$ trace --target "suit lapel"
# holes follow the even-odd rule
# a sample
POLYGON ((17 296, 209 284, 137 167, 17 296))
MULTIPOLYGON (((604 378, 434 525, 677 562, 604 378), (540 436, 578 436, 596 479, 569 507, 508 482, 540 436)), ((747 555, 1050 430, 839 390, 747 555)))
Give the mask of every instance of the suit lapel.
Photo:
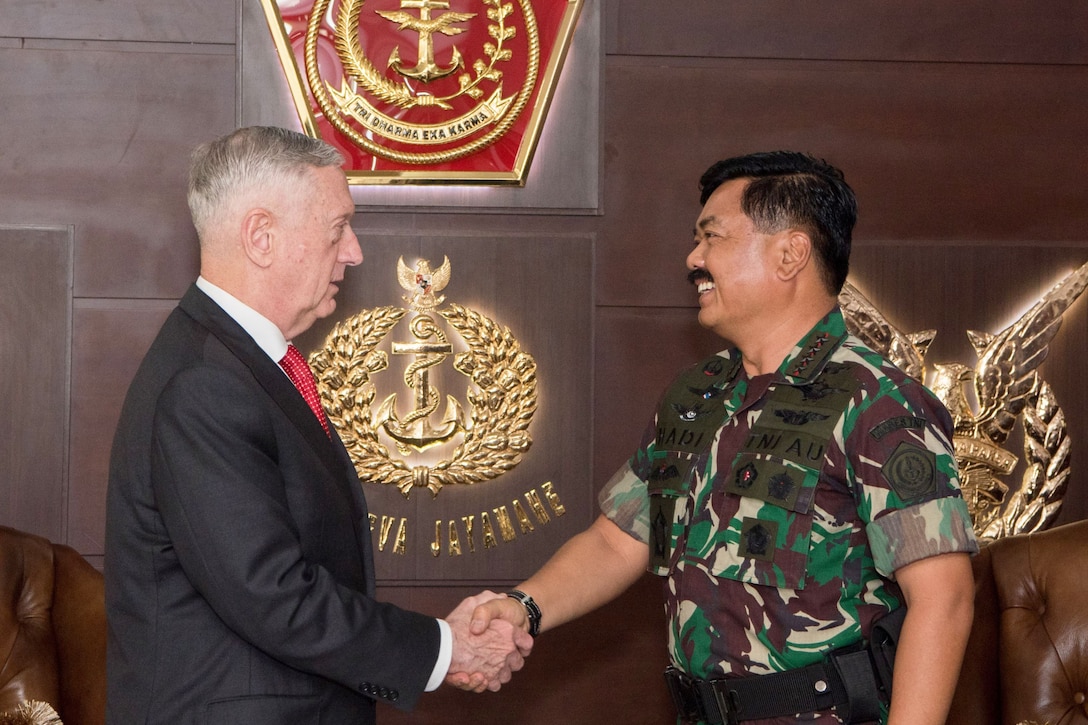
POLYGON ((194 284, 179 303, 179 307, 214 336, 249 369, 259 384, 294 424, 323 463, 354 506, 355 514, 352 518, 360 555, 363 561, 368 596, 375 596, 375 582, 373 556, 368 511, 362 489, 349 453, 333 427, 331 437, 327 435, 317 418, 279 365, 270 359, 242 327, 194 284))
POLYGON ((193 284, 179 303, 179 307, 205 328, 247 367, 275 404, 279 406, 334 475, 342 479, 344 475, 343 465, 337 449, 343 450, 343 445, 338 438, 330 439, 313 412, 277 363, 271 360, 242 327, 197 287, 193 284))

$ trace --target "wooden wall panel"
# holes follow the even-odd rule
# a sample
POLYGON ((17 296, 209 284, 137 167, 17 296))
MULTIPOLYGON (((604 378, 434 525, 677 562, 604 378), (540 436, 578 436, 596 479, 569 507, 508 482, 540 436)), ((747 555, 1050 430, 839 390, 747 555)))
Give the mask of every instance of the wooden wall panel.
POLYGON ((110 451, 124 396, 142 358, 175 303, 171 300, 77 300, 75 305, 72 362, 71 438, 70 445, 71 467, 69 501, 69 530, 67 543, 98 562, 104 551, 105 519, 105 500, 110 451))
POLYGON ((0 227, 0 372, 0 476, 0 523, 58 540, 65 536, 68 412, 71 316, 72 242, 71 228, 0 227))
POLYGON ((76 245, 75 296, 138 297, 176 297, 196 272, 196 245, 185 201, 187 161, 192 145, 233 127, 234 58, 232 52, 207 46, 178 53, 177 47, 88 45, 41 42, 18 49, 0 49, 0 124, 5 171, 0 177, 0 223, 74 224, 76 245))
POLYGON ((939 0, 906 3, 853 0, 821 0, 799 3, 788 0, 741 0, 724 4, 715 0, 683 0, 667 3, 650 0, 624 0, 608 4, 606 25, 609 30, 607 53, 617 55, 875 60, 974 63, 1014 63, 1083 64, 1088 61, 1088 7, 1079 0, 1049 0, 1038 5, 1009 0, 969 0, 952 4, 939 0))
POLYGON ((726 347, 727 343, 715 334, 702 328, 697 322, 697 307, 669 308, 629 307, 604 307, 598 309, 595 335, 598 353, 595 362, 595 417, 597 430, 593 473, 594 491, 599 490, 620 466, 635 452, 645 428, 653 419, 659 398, 668 384, 681 369, 726 347))
POLYGON ((856 239, 955 240, 960 243, 1046 242, 1083 239, 1088 223, 1088 187, 1083 182, 1088 150, 1088 68, 756 61, 649 60, 624 58, 610 61, 606 81, 611 93, 605 106, 607 230, 601 237, 598 277, 599 303, 609 305, 686 305, 694 300, 682 268, 699 208, 697 179, 713 161, 736 154, 780 148, 803 150, 826 158, 842 168, 860 198, 856 239))
MULTIPOLYGON (((420 723, 447 725, 515 723, 522 725, 583 725, 614 722, 635 725, 672 723, 675 717, 662 674, 668 657, 661 580, 648 574, 619 598, 585 617, 544 633, 538 638, 524 669, 497 693, 470 694, 446 686, 423 696, 414 712, 406 713, 379 705, 378 719, 384 725, 420 723)), ((435 616, 444 616, 465 597, 479 592, 475 589, 426 590, 385 587, 378 589, 380 598, 435 616)))
POLYGON ((0 34, 16 38, 109 41, 177 42, 182 43, 233 43, 236 13, 233 3, 204 0, 188 0, 166 3, 148 3, 141 0, 110 0, 106 2, 74 2, 70 0, 10 0, 0 4, 0 34))
MULTIPOLYGON (((596 511, 586 477, 591 465, 592 237, 513 233, 500 235, 462 232, 415 234, 362 231, 363 265, 347 271, 335 312, 295 341, 305 353, 322 347, 332 326, 354 315, 383 306, 405 307, 405 292, 395 274, 400 259, 413 268, 417 259, 426 258, 434 270, 448 257, 452 271, 439 311, 457 303, 508 330, 520 349, 535 359, 537 407, 528 429, 533 443, 517 466, 497 478, 468 485, 447 485, 433 497, 424 489, 412 489, 407 500, 394 486, 363 484, 372 514, 396 518, 389 543, 375 556, 380 580, 420 582, 518 580, 527 576, 567 539, 590 523, 596 511), (485 549, 480 523, 484 512, 495 525, 495 509, 504 505, 513 516, 513 499, 526 506, 524 495, 532 491, 543 497, 543 484, 551 483, 565 511, 542 524, 527 510, 533 530, 523 532, 514 519, 515 538, 485 549), (406 521, 407 552, 395 554, 394 537, 402 519, 406 521), (457 525, 462 554, 449 554, 448 522, 457 525), (470 550, 462 516, 475 515, 474 552, 470 550), (442 521, 442 543, 439 557, 432 554, 436 520, 442 521)), ((401 378, 410 356, 389 354, 389 369, 371 377, 377 389, 375 407, 390 394, 397 394, 396 412, 403 420, 413 408, 412 392, 401 378)), ((467 418, 473 411, 466 394, 466 378, 452 370, 452 357, 428 373, 443 402, 451 394, 462 403, 467 418)), ((453 442, 407 458, 391 448, 390 457, 411 466, 459 459, 456 448, 465 438, 459 434, 453 442)), ((393 342, 411 341, 410 312, 385 337, 377 348, 388 352, 393 342)), ((465 339, 435 314, 431 315, 457 351, 465 351, 465 339)), ((445 403, 430 419, 435 425, 446 408, 445 403)))

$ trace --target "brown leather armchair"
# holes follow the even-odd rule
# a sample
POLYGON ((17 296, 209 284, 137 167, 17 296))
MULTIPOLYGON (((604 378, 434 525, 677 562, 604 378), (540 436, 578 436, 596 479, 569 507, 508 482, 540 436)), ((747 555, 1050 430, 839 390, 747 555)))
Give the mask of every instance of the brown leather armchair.
POLYGON ((1054 725, 1088 725, 1088 521, 1078 521, 1044 531, 1003 538, 983 548, 973 561, 976 583, 975 618, 948 725, 1014 725, 1025 722, 1054 725))
POLYGON ((73 549, 24 532, 0 526, 0 713, 10 710, 27 700, 43 701, 52 705, 66 725, 102 725, 105 721, 106 679, 106 625, 103 576, 73 549))

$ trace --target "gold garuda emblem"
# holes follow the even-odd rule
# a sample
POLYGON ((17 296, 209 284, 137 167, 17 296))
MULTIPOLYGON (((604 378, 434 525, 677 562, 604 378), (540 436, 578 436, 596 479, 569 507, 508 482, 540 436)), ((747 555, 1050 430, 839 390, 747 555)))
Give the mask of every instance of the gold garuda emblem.
POLYGON ((363 481, 395 486, 407 499, 415 488, 425 488, 435 497, 445 485, 468 485, 492 479, 516 467, 533 442, 528 429, 537 405, 535 359, 522 349, 510 331, 479 313, 455 304, 440 308, 446 297, 438 294, 450 281, 451 267, 448 257, 433 271, 428 260, 420 259, 410 268, 401 257, 396 270, 408 308, 386 306, 362 311, 337 324, 310 359, 329 418, 334 423, 363 481), (454 395, 442 396, 432 380, 434 371, 452 358, 452 369, 465 378, 469 414, 454 395), (391 366, 390 355, 407 358, 401 382, 412 392, 408 406, 392 391, 379 400, 378 385, 390 383, 381 374, 391 366), (410 312, 414 313, 400 331, 410 333, 386 346, 382 342, 397 332, 398 325, 410 312), (466 349, 458 352, 443 328, 453 331, 466 349), (420 453, 440 451, 425 463, 420 453))
POLYGON ((436 181, 523 184, 583 0, 261 0, 304 132, 335 144, 347 158, 346 170, 351 183, 423 183, 436 181))
POLYGON ((935 329, 906 334, 896 328, 854 287, 847 282, 838 299, 850 331, 913 377, 926 383, 950 411, 954 424, 954 443, 964 497, 970 510, 976 534, 984 541, 1047 528, 1059 513, 1070 475, 1070 444, 1063 413, 1050 386, 1039 376, 1038 367, 1047 356, 1050 343, 1060 328, 1063 314, 1088 286, 1088 264, 1083 265, 1051 289, 1016 321, 997 334, 967 330, 967 335, 978 359, 973 367, 958 362, 935 364, 927 372, 925 355, 936 333, 935 329), (1013 489, 1003 480, 1015 471, 1021 458, 1005 448, 1018 423, 1022 432, 1024 472, 1019 486, 1013 489))

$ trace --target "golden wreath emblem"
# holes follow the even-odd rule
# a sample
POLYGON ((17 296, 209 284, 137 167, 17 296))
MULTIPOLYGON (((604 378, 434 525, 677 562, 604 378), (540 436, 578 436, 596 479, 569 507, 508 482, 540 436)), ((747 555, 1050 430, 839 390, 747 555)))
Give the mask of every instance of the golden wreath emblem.
POLYGON ((417 63, 409 68, 402 60, 400 47, 395 45, 386 64, 400 79, 388 78, 366 55, 358 30, 365 0, 342 0, 336 13, 334 42, 343 71, 339 89, 321 77, 318 61, 318 45, 323 19, 330 10, 333 0, 315 0, 307 28, 304 49, 306 76, 315 100, 329 122, 358 147, 375 156, 405 164, 440 164, 471 155, 491 145, 507 132, 530 101, 540 74, 540 34, 530 0, 517 0, 521 18, 520 31, 527 35, 527 53, 517 92, 504 94, 505 67, 514 56, 509 42, 519 31, 512 3, 501 0, 479 0, 486 9, 487 33, 492 40, 481 46, 482 57, 476 58, 468 71, 460 50, 455 45, 447 65, 436 62, 434 35, 456 36, 464 32, 466 23, 476 21, 478 13, 444 12, 433 17, 431 12, 450 8, 449 0, 402 0, 400 11, 375 11, 398 31, 415 33, 417 63), (412 109, 424 107, 451 112, 438 123, 410 123, 412 109), (442 150, 407 151, 390 148, 373 136, 422 149, 441 144, 442 150), (459 72, 456 84, 440 84, 444 90, 431 90, 433 83, 459 72), (393 106, 401 111, 394 117, 378 108, 393 106), (456 99, 473 99, 467 112, 462 101, 454 111, 456 99), (418 8, 419 16, 405 11, 418 8))
POLYGON ((1048 528, 1059 513, 1070 476, 1070 440, 1066 430, 1065 417, 1049 384, 1037 372, 1061 324, 1063 315, 1088 286, 1088 262, 1053 287, 1016 321, 997 334, 968 330, 967 335, 978 358, 974 367, 956 362, 935 364, 927 377, 925 356, 937 330, 904 333, 893 326, 857 288, 847 282, 838 298, 849 330, 912 377, 927 383, 951 413, 954 427, 953 442, 960 473, 961 487, 978 537, 984 541, 1048 528), (1023 475, 1019 487, 1011 488, 1002 479, 1013 473, 1021 459, 1005 447, 1017 422, 1023 431, 1023 475))
POLYGON ((397 275, 409 309, 387 306, 365 310, 337 324, 310 359, 329 418, 336 427, 363 481, 396 486, 406 499, 415 488, 425 488, 435 497, 445 485, 469 485, 496 478, 517 466, 533 442, 528 430, 537 406, 536 363, 508 330, 479 313, 455 304, 438 309, 446 297, 437 295, 449 281, 451 268, 448 258, 433 272, 427 260, 419 260, 412 269, 399 258, 397 275), (410 311, 415 313, 408 325, 411 341, 391 343, 392 354, 413 356, 404 373, 404 383, 413 391, 414 406, 409 413, 398 415, 396 393, 389 394, 376 406, 377 390, 373 377, 390 366, 388 352, 377 348, 410 311), (431 421, 441 404, 441 395, 431 384, 429 372, 453 354, 453 369, 470 380, 467 396, 472 409, 467 421, 459 400, 447 394, 445 412, 437 424, 431 421), (395 458, 383 440, 388 440, 402 457, 459 441, 450 457, 431 465, 411 465, 402 458, 395 458), (457 353, 435 317, 439 317, 460 335, 468 351, 457 353))

